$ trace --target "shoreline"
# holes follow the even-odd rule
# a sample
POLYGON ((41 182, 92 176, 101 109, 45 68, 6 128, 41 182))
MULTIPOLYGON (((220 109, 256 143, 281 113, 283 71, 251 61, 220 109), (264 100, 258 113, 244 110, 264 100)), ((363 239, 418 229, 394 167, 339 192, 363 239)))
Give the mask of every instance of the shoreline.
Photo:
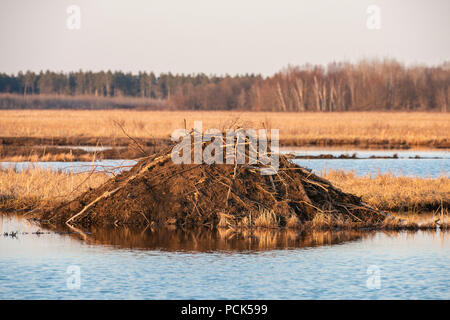
MULTIPOLYGON (((178 232, 176 231, 188 232, 192 230, 196 230, 200 232, 213 232, 224 233, 228 236, 233 236, 243 240, 254 238, 255 233, 275 233, 293 232, 299 235, 317 232, 358 232, 362 233, 379 232, 394 232, 409 231, 413 232, 422 231, 441 231, 446 232, 450 231, 449 215, 448 211, 439 215, 435 215, 431 212, 427 212, 429 220, 425 222, 422 215, 417 215, 410 217, 405 217, 405 215, 393 215, 389 220, 379 224, 370 224, 346 223, 338 225, 335 224, 331 225, 325 224, 317 225, 312 222, 306 222, 304 225, 295 227, 291 226, 275 226, 271 227, 263 226, 232 227, 214 226, 213 227, 207 226, 192 225, 184 226, 161 224, 144 225, 138 224, 114 224, 92 225, 78 225, 74 226, 37 218, 33 216, 24 215, 14 211, 3 211, 0 207, 0 216, 14 216, 35 223, 47 231, 42 231, 35 233, 36 235, 53 233, 60 234, 71 234, 80 235, 85 241, 92 234, 92 230, 100 231, 107 230, 112 230, 116 231, 125 230, 145 230, 149 229, 153 232, 178 232)), ((17 237, 13 229, 11 232, 3 234, 3 236, 17 237)))
MULTIPOLYGON (((135 143, 128 138, 100 138, 78 137, 56 138, 22 137, 0 137, 0 161, 18 162, 23 161, 87 161, 109 159, 127 159, 131 160, 156 153, 172 144, 170 139, 155 138, 137 139, 135 143), (145 156, 141 149, 145 151, 145 156)), ((291 148, 295 149, 302 148, 334 148, 338 147, 347 148, 356 148, 362 150, 416 150, 443 150, 450 149, 450 143, 445 139, 439 142, 434 140, 424 144, 416 145, 409 145, 401 141, 387 142, 383 140, 377 140, 366 141, 358 139, 348 140, 318 139, 314 140, 296 139, 280 139, 280 148, 286 149, 291 148)), ((336 157, 328 155, 325 150, 323 155, 315 156, 307 155, 293 157, 299 159, 356 159, 352 155, 336 157)), ((377 158, 384 159, 397 157, 381 157, 371 156, 372 160, 377 158)))

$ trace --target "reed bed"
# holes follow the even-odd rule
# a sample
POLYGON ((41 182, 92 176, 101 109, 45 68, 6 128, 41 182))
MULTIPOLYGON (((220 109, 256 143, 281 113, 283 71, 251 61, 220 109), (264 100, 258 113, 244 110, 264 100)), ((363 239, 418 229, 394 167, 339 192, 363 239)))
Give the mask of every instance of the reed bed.
POLYGON ((0 170, 0 209, 7 210, 15 210, 19 211, 35 209, 42 206, 49 205, 53 205, 58 202, 72 199, 91 188, 95 188, 108 179, 108 174, 99 172, 93 173, 69 173, 57 172, 37 167, 19 171, 11 168, 0 170))
POLYGON ((402 177, 397 177, 389 173, 372 176, 368 175, 364 176, 356 176, 355 172, 333 171, 325 171, 321 175, 329 180, 338 187, 345 191, 362 197, 368 203, 381 209, 391 211, 402 211, 413 212, 426 210, 428 211, 435 210, 441 207, 448 208, 450 205, 450 179, 446 175, 436 178, 402 177))

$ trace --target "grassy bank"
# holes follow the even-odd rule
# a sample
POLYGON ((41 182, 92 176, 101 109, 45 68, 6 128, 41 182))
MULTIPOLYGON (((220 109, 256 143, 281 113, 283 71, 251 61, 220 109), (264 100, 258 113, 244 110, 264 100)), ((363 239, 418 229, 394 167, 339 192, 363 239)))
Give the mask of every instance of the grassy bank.
POLYGON ((90 188, 95 188, 108 179, 107 173, 68 173, 56 172, 45 169, 34 168, 20 172, 17 172, 12 169, 0 170, 0 209, 11 211, 17 211, 21 212, 38 208, 41 206, 54 205, 60 202, 72 199, 90 188))
POLYGON ((135 159, 143 156, 145 151, 145 155, 149 155, 154 153, 163 146, 144 147, 140 148, 135 144, 131 144, 126 147, 117 147, 93 152, 82 150, 76 147, 66 148, 61 148, 41 146, 19 146, 15 145, 9 146, 2 146, 0 143, 0 161, 7 162, 39 162, 55 161, 62 162, 73 162, 78 161, 91 162, 95 160, 110 159, 135 159))
POLYGON ((380 209, 393 212, 403 211, 412 212, 428 211, 435 210, 443 206, 448 208, 450 204, 450 180, 445 175, 438 178, 396 177, 388 173, 375 176, 357 176, 352 172, 330 171, 324 173, 322 176, 329 180, 336 186, 347 192, 352 193, 363 198, 364 201, 380 209))
MULTIPOLYGON (((441 206, 448 209, 450 196, 450 180, 446 177, 431 179, 426 178, 396 177, 389 174, 385 174, 372 177, 360 177, 351 172, 347 173, 336 171, 328 171, 323 176, 344 191, 361 196, 365 202, 382 210, 393 212, 404 212, 417 213, 440 209, 441 206)), ((0 209, 7 210, 27 210, 44 205, 53 204, 74 198, 90 188, 94 188, 105 182, 108 177, 105 173, 64 173, 35 168, 20 172, 16 172, 12 169, 0 170, 0 209)))
POLYGON ((203 121, 203 129, 212 128, 227 128, 238 119, 245 127, 256 128, 271 128, 280 129, 280 142, 284 145, 318 145, 322 146, 343 145, 351 145, 363 147, 412 147, 416 146, 433 147, 450 147, 450 113, 396 112, 298 113, 242 112, 190 112, 105 110, 99 111, 77 110, 0 110, 0 138, 27 138, 16 143, 43 143, 38 139, 47 139, 49 143, 53 141, 66 142, 77 144, 94 144, 129 143, 120 126, 122 126, 130 136, 147 141, 169 138, 173 130, 186 127, 191 128, 196 120, 203 121))

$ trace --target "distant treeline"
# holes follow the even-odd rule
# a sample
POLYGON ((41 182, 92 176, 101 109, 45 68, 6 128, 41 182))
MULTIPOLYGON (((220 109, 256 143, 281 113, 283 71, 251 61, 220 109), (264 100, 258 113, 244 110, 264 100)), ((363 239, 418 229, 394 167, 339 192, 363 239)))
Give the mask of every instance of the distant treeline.
POLYGON ((133 109, 160 110, 169 109, 167 101, 149 98, 131 97, 108 97, 88 95, 79 95, 73 96, 67 95, 45 94, 30 94, 24 95, 22 94, 0 93, 0 109, 133 109))
POLYGON ((290 66, 270 77, 251 74, 232 76, 220 76, 200 74, 191 75, 164 73, 157 76, 153 73, 141 72, 137 74, 118 72, 82 72, 58 73, 49 71, 37 73, 29 72, 14 75, 0 74, 0 92, 14 95, 3 95, 0 99, 0 108, 56 108, 60 107, 77 108, 105 108, 124 107, 202 110, 303 111, 348 111, 371 110, 413 110, 448 111, 450 100, 450 62, 437 66, 406 66, 394 60, 384 60, 364 60, 356 64, 346 63, 332 63, 325 67, 316 65, 290 66), (53 102, 47 103, 37 95, 53 102))

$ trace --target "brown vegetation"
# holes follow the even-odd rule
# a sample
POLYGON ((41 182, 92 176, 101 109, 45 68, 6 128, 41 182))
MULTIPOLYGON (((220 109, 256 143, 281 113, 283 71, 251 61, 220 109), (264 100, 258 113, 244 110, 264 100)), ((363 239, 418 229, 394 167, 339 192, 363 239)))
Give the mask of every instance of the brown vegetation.
POLYGON ((127 133, 149 147, 168 143, 173 130, 186 127, 193 127, 193 122, 198 120, 203 122, 203 129, 214 128, 222 129, 239 118, 248 128, 271 128, 280 129, 280 144, 294 146, 314 145, 319 146, 344 145, 352 145, 360 147, 376 147, 380 148, 425 146, 432 147, 450 147, 450 114, 422 113, 387 113, 380 112, 314 113, 220 112, 120 111, 122 110, 100 111, 75 111, 9 110, 0 112, 0 148, 16 145, 118 145, 127 146, 131 143, 118 125, 123 126, 127 133))
POLYGON ((13 211, 22 213, 39 208, 48 206, 52 206, 63 201, 69 200, 92 188, 97 187, 103 183, 109 178, 106 173, 69 173, 57 172, 37 167, 18 172, 12 168, 0 170, 0 209, 4 211, 13 211))
POLYGON ((128 146, 120 147, 106 148, 101 150, 91 151, 87 151, 76 146, 60 147, 42 147, 30 145, 31 146, 19 146, 15 143, 11 145, 0 145, 0 160, 6 162, 21 162, 25 161, 30 162, 37 162, 54 161, 63 162, 86 161, 91 162, 96 160, 111 159, 135 159, 147 155, 152 154, 161 149, 162 145, 157 145, 150 147, 143 146, 141 151, 135 144, 129 144, 128 146))
POLYGON ((338 187, 348 192, 362 197, 366 202, 384 210, 392 212, 398 211, 415 212, 436 210, 440 208, 450 208, 450 179, 446 176, 442 176, 434 179, 414 177, 396 177, 390 174, 380 174, 374 177, 370 176, 356 176, 354 172, 328 171, 321 175, 329 180, 338 187))
POLYGON ((330 63, 326 69, 317 66, 289 67, 272 77, 258 83, 252 88, 260 102, 256 104, 256 110, 297 111, 337 111, 372 110, 433 110, 447 112, 450 102, 450 75, 448 63, 434 68, 419 66, 406 67, 394 60, 386 59, 382 61, 376 60, 364 60, 355 65, 346 63, 330 63))

